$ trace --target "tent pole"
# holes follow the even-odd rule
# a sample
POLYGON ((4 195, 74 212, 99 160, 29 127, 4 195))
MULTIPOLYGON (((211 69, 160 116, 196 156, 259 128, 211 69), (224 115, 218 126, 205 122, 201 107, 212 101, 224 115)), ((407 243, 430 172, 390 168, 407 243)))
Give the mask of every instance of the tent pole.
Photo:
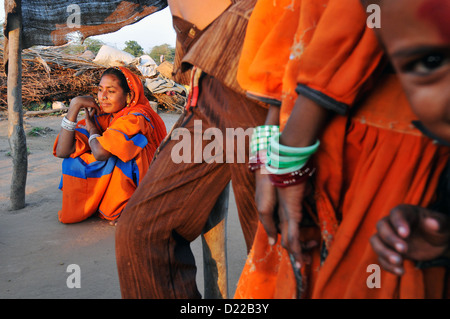
POLYGON ((17 9, 15 13, 8 16, 8 63, 7 86, 8 116, 9 125, 8 126, 8 134, 13 162, 13 167, 10 193, 11 209, 16 210, 25 207, 25 190, 28 166, 26 137, 23 125, 22 92, 22 60, 21 56, 22 48, 22 33, 21 0, 15 0, 14 2, 17 9))
POLYGON ((230 182, 222 192, 214 206, 201 235, 202 240, 203 256, 204 293, 204 299, 228 299, 228 275, 226 226, 229 204, 230 182))

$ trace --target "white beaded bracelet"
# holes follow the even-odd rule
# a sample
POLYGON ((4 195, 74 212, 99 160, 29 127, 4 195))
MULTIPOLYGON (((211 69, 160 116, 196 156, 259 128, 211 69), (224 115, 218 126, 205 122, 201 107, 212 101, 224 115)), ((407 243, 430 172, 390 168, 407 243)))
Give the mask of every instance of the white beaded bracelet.
POLYGON ((77 123, 69 120, 65 117, 64 117, 61 123, 61 127, 64 129, 68 131, 75 131, 75 130, 77 123))
POLYGON ((91 145, 91 142, 93 139, 101 136, 100 134, 93 134, 91 135, 90 136, 88 142, 88 143, 91 147, 90 143, 91 145))

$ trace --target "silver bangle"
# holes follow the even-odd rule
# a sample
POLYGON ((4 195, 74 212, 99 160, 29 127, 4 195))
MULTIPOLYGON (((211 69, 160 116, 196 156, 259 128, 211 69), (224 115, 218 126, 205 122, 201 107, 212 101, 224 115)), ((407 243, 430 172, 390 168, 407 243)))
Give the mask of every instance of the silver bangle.
POLYGON ((101 136, 100 134, 94 134, 90 135, 88 142, 89 146, 92 146, 90 145, 91 143, 91 142, 93 139, 101 136))
POLYGON ((65 117, 64 117, 61 123, 61 127, 64 129, 68 131, 75 131, 75 130, 77 123, 69 120, 65 117))

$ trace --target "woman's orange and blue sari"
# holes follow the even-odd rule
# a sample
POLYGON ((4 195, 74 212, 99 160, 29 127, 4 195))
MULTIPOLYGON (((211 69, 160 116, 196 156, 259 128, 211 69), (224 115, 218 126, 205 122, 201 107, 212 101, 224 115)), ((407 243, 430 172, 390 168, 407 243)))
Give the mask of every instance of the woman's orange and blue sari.
MULTIPOLYGON (((103 218, 109 220, 117 219, 148 169, 156 149, 166 135, 166 129, 163 121, 150 106, 144 94, 144 89, 139 78, 127 69, 120 68, 127 78, 130 89, 135 92, 135 99, 126 107, 115 114, 100 114, 95 116, 97 128, 102 132, 102 136, 97 138, 102 147, 113 155, 107 161, 97 161, 91 152, 89 144, 89 132, 85 129, 85 119, 78 122, 75 132, 75 150, 70 157, 63 160, 62 167, 62 179, 59 187, 63 191, 62 208, 58 215, 60 222, 65 223, 74 223, 82 221, 97 213, 103 218)), ((54 149, 57 144, 58 137, 54 145, 54 149)))

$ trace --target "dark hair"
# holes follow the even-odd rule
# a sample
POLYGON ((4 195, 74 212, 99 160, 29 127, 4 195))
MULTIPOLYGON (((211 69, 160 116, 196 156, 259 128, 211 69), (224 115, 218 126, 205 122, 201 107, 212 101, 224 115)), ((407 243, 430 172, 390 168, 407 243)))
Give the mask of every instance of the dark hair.
POLYGON ((112 67, 107 69, 103 72, 102 77, 106 75, 113 75, 117 77, 118 78, 120 87, 122 88, 125 94, 129 93, 131 91, 127 83, 127 80, 125 76, 121 71, 121 70, 117 68, 112 67))
POLYGON ((367 6, 371 4, 381 4, 382 1, 380 0, 360 0, 361 4, 365 6, 367 6))

